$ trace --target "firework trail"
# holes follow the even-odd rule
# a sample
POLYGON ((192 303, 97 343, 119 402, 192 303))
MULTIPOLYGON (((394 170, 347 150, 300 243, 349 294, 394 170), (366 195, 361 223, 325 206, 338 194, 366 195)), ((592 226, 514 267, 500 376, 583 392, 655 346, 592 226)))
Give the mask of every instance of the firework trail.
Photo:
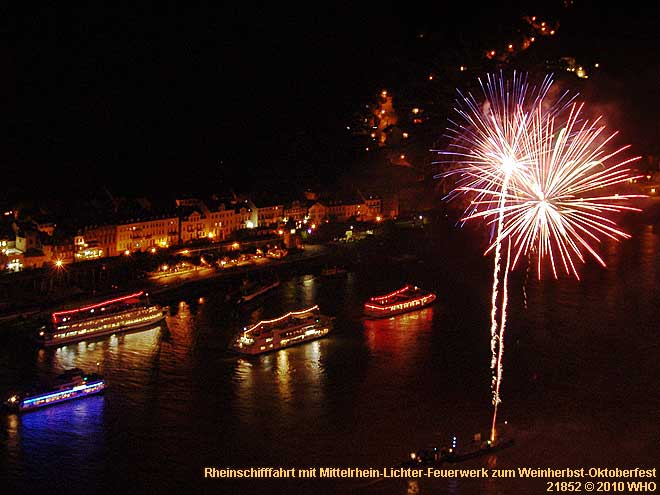
MULTIPOLYGON (((495 211, 500 212, 497 224, 494 228, 495 240, 493 244, 495 250, 490 314, 492 391, 494 406, 499 403, 501 340, 506 319, 507 292, 505 285, 500 295, 501 261, 501 241, 503 237, 504 212, 510 186, 516 188, 519 172, 534 161, 533 147, 529 146, 530 118, 536 108, 544 108, 548 114, 558 113, 572 101, 565 92, 552 104, 546 104, 545 99, 552 84, 552 77, 546 76, 539 86, 531 86, 525 75, 514 72, 512 80, 508 81, 501 76, 488 75, 485 82, 480 79, 479 83, 483 94, 483 103, 479 104, 471 94, 464 95, 460 92, 455 109, 463 123, 452 122, 447 134, 454 140, 447 151, 440 151, 451 160, 437 163, 459 163, 461 167, 452 170, 445 175, 459 175, 458 187, 448 194, 447 200, 467 190, 476 194, 465 212, 467 219, 478 212, 478 205, 492 198, 491 190, 499 191, 499 205, 495 211), (501 314, 498 324, 498 307, 501 314)), ((506 279, 508 267, 503 273, 506 279)))
POLYGON ((609 160, 626 150, 628 145, 608 154, 605 149, 617 133, 603 139, 604 126, 599 118, 591 123, 581 117, 582 105, 575 105, 565 92, 551 105, 544 100, 553 81, 547 76, 537 91, 530 91, 525 78, 515 76, 512 83, 489 76, 484 91, 485 103, 479 106, 471 95, 464 99, 457 110, 468 125, 452 124, 455 141, 450 150, 440 154, 451 155, 461 166, 442 175, 459 174, 457 185, 446 198, 450 199, 460 194, 469 194, 474 198, 466 210, 462 221, 478 218, 485 218, 496 233, 486 252, 494 251, 494 270, 491 304, 491 369, 493 373, 492 391, 494 407, 491 440, 495 441, 495 428, 503 369, 502 362, 508 300, 508 271, 514 269, 521 256, 537 252, 537 277, 541 278, 543 259, 549 259, 553 274, 557 278, 557 263, 561 262, 566 273, 579 278, 574 259, 585 262, 584 252, 588 253, 604 266, 604 262, 592 245, 603 237, 619 240, 630 237, 602 214, 638 209, 620 204, 638 195, 598 194, 606 189, 634 178, 626 165, 640 157, 632 158, 610 166, 609 160), (502 244, 506 244, 506 266, 500 276, 502 244), (555 122, 563 120, 559 130, 555 133, 555 122), (502 295, 498 293, 502 276, 502 295), (496 320, 499 307, 500 321, 496 320))

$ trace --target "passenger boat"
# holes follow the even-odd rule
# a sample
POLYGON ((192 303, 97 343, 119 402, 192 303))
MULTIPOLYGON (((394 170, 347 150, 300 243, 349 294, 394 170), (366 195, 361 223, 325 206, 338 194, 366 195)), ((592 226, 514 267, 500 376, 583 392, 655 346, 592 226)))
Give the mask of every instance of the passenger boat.
POLYGON ((16 412, 23 412, 78 398, 85 397, 102 392, 106 387, 106 383, 102 376, 98 374, 85 374, 80 368, 76 368, 67 370, 58 376, 54 385, 37 392, 29 392, 11 395, 4 403, 5 407, 11 411, 16 412))
POLYGON ((237 303, 247 303, 260 296, 276 288, 281 284, 279 280, 272 281, 274 282, 263 284, 255 284, 249 285, 241 290, 242 293, 240 297, 238 298, 237 303))
POLYGON ((364 304, 364 313, 367 317, 374 318, 388 317, 394 315, 422 308, 429 305, 435 301, 436 297, 434 293, 423 290, 416 286, 407 285, 391 293, 381 296, 373 297, 364 304))
POLYGON ((158 305, 149 303, 148 295, 143 291, 135 293, 74 309, 60 311, 52 313, 50 320, 40 328, 36 337, 38 342, 47 347, 83 340, 88 338, 106 335, 146 327, 161 321, 165 317, 163 309, 158 305))
POLYGON ((244 329, 237 337, 231 346, 233 350, 242 354, 255 355, 273 351, 301 343, 320 338, 328 334, 332 329, 332 318, 321 314, 318 305, 299 311, 293 311, 272 320, 264 320, 244 329))

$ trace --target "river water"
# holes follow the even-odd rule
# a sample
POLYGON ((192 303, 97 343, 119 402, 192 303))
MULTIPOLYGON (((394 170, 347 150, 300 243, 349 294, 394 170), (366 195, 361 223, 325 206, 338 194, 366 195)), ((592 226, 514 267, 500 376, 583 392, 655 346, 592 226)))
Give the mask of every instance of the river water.
MULTIPOLYGON (((482 244, 466 231, 427 227, 426 231, 402 232, 398 241, 361 254, 355 268, 344 278, 322 278, 318 272, 292 276, 259 305, 240 310, 226 303, 223 290, 207 287, 167 301, 170 313, 162 327, 51 349, 38 349, 23 333, 5 332, 0 337, 0 394, 31 385, 75 366, 94 372, 97 361, 109 384, 104 394, 25 414, 0 416, 0 467, 8 493, 353 493, 376 494, 446 493, 540 493, 546 491, 546 479, 260 479, 245 480, 203 479, 203 467, 381 467, 397 465, 414 448, 469 439, 477 431, 487 432, 490 418, 489 313, 492 259, 481 255, 482 244), (254 358, 239 358, 225 352, 234 332, 249 323, 315 304, 335 318, 335 329, 327 338, 254 358), (437 292, 439 301, 429 308, 382 320, 361 320, 361 304, 369 297, 396 289, 408 281, 437 292)), ((660 456, 660 247, 658 226, 639 224, 632 227, 633 239, 621 243, 605 242, 599 249, 608 265, 607 269, 589 261, 580 271, 582 279, 538 280, 523 268, 511 276, 501 416, 516 439, 515 445, 494 455, 451 466, 465 468, 572 467, 658 467, 660 456)))

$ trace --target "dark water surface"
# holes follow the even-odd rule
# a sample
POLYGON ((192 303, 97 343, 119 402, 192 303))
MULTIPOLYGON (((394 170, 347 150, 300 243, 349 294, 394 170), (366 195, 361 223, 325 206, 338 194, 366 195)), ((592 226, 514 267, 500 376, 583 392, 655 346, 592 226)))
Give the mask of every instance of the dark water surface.
MULTIPOLYGON (((545 493, 545 479, 232 480, 203 479, 202 467, 382 467, 397 464, 411 449, 448 442, 454 434, 462 441, 477 431, 487 431, 490 419, 489 312, 492 259, 483 257, 465 234, 440 230, 431 234, 410 233, 392 253, 417 253, 416 260, 386 260, 382 252, 362 255, 359 267, 345 278, 327 279, 312 273, 284 280, 278 291, 247 311, 226 305, 222 290, 190 294, 170 302, 166 326, 53 349, 37 349, 24 335, 5 332, 0 338, 0 392, 4 396, 12 390, 52 376, 71 366, 93 371, 99 361, 110 386, 103 395, 62 404, 23 415, 0 415, 0 477, 6 479, 1 493, 337 493, 394 494, 421 493, 545 493), (324 339, 250 359, 234 357, 224 351, 234 332, 245 324, 317 303, 325 314, 336 316, 334 332, 324 339), (438 302, 432 307, 385 320, 362 321, 360 313, 364 299, 393 289, 409 281, 438 292, 438 302)), ((660 467, 660 233, 650 225, 637 226, 632 240, 600 246, 608 269, 590 263, 581 269, 582 280, 537 280, 523 269, 512 274, 501 417, 509 422, 517 444, 497 454, 448 467, 524 467, 660 467)))

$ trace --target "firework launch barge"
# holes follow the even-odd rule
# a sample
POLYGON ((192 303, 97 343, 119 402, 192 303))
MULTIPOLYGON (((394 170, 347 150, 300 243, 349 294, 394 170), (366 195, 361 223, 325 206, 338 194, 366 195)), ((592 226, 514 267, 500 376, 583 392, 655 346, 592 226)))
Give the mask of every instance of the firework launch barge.
POLYGON ((460 462, 477 457, 488 455, 511 446, 514 444, 514 439, 509 437, 502 437, 493 441, 489 440, 485 441, 477 440, 469 443, 463 447, 457 447, 455 439, 450 446, 440 448, 434 447, 413 452, 411 452, 409 458, 400 465, 409 467, 422 465, 429 466, 435 466, 445 462, 449 463, 460 462))
POLYGON ((105 335, 137 329, 152 325, 164 319, 165 315, 163 309, 158 305, 151 304, 148 299, 148 295, 143 291, 79 308, 52 313, 50 321, 39 329, 36 338, 39 343, 46 347, 59 345, 105 335))
POLYGON ((364 304, 364 313, 367 318, 383 318, 414 310, 420 309, 433 303, 436 298, 435 294, 424 290, 415 286, 407 285, 402 288, 389 294, 370 298, 370 300, 364 304))
POLYGON ((66 371, 58 376, 54 385, 36 392, 28 392, 11 395, 4 403, 5 407, 12 412, 25 412, 51 405, 70 400, 89 396, 102 392, 106 387, 106 383, 102 376, 98 374, 86 374, 78 368, 74 368, 66 371))
POLYGON ((323 337, 333 329, 332 318, 321 314, 318 305, 304 310, 291 312, 272 320, 263 320, 252 326, 243 330, 232 344, 232 350, 242 354, 255 355, 273 351, 323 337))

